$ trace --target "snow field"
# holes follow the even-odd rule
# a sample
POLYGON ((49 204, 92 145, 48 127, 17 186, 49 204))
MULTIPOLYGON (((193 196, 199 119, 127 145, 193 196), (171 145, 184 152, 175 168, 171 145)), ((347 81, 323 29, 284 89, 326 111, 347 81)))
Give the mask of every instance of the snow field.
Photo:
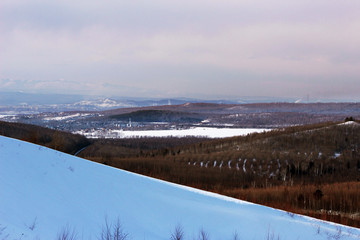
POLYGON ((269 129, 243 128, 220 128, 198 127, 193 128, 176 130, 178 129, 168 130, 148 130, 140 131, 118 130, 93 130, 89 132, 81 131, 77 131, 73 133, 80 134, 85 136, 89 138, 124 138, 147 137, 182 137, 193 136, 198 137, 221 138, 246 135, 251 133, 269 131, 269 129))

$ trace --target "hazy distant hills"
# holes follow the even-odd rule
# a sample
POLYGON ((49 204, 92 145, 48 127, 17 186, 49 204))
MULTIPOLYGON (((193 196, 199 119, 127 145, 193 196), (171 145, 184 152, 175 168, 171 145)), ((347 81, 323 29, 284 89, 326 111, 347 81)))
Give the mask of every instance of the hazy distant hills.
MULTIPOLYGON (((294 103, 298 104, 308 102, 301 99, 293 98, 267 97, 251 97, 247 96, 229 100, 223 99, 218 99, 208 100, 192 98, 152 98, 130 97, 108 96, 101 96, 58 94, 40 94, 21 92, 0 92, 0 113, 8 112, 23 113, 57 112, 64 111, 95 111, 108 110, 122 108, 132 108, 164 106, 182 105, 188 103, 202 103, 225 104, 246 104, 269 103, 294 103)), ((314 102, 341 102, 336 100, 333 101, 329 100, 324 101, 320 100, 313 101, 314 102)), ((258 108, 257 104, 248 108, 258 108)), ((274 108, 273 104, 267 107, 274 108)), ((275 108, 271 110, 278 112, 275 108)), ((278 107, 282 107, 280 104, 278 107)))
POLYGON ((38 94, 19 92, 0 92, 0 106, 2 110, 11 108, 26 111, 24 110, 33 111, 48 111, 52 112, 59 111, 85 111, 104 110, 118 108, 141 107, 149 106, 172 105, 177 105, 184 104, 188 102, 224 103, 229 104, 240 103, 236 100, 207 100, 184 98, 151 99, 127 97, 111 97, 99 96, 77 95, 55 94, 38 94))
POLYGON ((360 120, 360 103, 349 102, 305 103, 288 99, 274 99, 270 102, 265 101, 271 98, 248 98, 249 102, 241 100, 207 100, 183 98, 173 99, 152 99, 109 97, 76 95, 48 94, 8 93, 0 92, 0 118, 4 121, 19 122, 38 125, 72 132, 87 129, 93 129, 104 128, 109 129, 129 127, 152 129, 158 128, 157 124, 161 122, 161 128, 166 129, 173 125, 192 126, 220 127, 263 128, 283 127, 296 125, 311 124, 329 121, 341 121, 348 117, 360 120), (261 100, 264 102, 256 102, 261 100))

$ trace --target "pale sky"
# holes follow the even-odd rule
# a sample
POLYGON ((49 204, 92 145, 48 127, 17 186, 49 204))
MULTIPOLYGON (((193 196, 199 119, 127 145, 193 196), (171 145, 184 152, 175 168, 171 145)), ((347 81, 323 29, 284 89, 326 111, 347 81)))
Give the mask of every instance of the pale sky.
POLYGON ((40 93, 71 93, 141 97, 237 98, 243 96, 304 97, 309 94, 312 98, 344 98, 360 100, 360 0, 265 0, 261 1, 249 0, 153 0, 149 1, 95 0, 1 0, 0 7, 0 91, 20 91, 40 93))

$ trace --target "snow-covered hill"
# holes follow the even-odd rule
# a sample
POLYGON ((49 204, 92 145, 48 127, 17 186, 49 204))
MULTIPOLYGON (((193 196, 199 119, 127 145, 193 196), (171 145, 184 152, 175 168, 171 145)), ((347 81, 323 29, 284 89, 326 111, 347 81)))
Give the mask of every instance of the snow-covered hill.
POLYGON ((59 231, 67 226, 77 233, 77 239, 98 239, 106 217, 110 221, 120 218, 124 231, 129 234, 128 239, 169 239, 176 226, 181 225, 185 234, 185 239, 196 239, 201 228, 207 233, 210 239, 232 239, 235 231, 240 239, 268 239, 273 236, 280 239, 360 239, 360 229, 351 228, 284 212, 211 193, 142 176, 95 163, 36 145, 0 136, 0 239, 34 239, 55 239, 59 231))

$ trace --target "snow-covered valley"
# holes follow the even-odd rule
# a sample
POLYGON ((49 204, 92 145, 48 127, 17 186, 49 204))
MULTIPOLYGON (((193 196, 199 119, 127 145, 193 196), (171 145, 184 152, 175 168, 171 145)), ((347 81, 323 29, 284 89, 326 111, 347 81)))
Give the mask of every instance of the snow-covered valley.
POLYGON ((0 136, 0 239, 56 239, 57 234, 66 226, 76 232, 77 239, 98 239, 106 218, 110 221, 120 219, 124 231, 129 234, 127 239, 169 239, 176 226, 182 225, 185 239, 197 239, 201 229, 208 234, 209 239, 234 239, 235 231, 240 239, 306 239, 360 239, 360 229, 345 226, 317 220, 311 218, 290 213, 179 185, 139 175, 92 162, 36 145, 0 136))
POLYGON ((251 133, 268 131, 271 129, 251 128, 221 128, 199 127, 194 127, 187 129, 181 129, 159 130, 145 130, 139 131, 123 130, 103 129, 87 131, 83 130, 73 132, 74 134, 78 134, 86 136, 88 138, 125 138, 148 137, 186 137, 191 136, 196 137, 219 138, 238 136, 246 135, 251 133))

